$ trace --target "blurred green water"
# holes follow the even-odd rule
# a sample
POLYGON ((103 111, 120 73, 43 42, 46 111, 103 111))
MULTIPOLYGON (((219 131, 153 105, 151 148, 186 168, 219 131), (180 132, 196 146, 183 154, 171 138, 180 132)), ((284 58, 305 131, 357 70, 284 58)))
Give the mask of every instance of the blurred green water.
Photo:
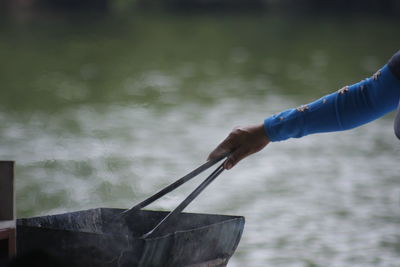
MULTIPOLYGON (((134 14, 128 17, 103 17, 91 18, 48 15, 25 21, 3 21, 0 27, 0 158, 17 161, 17 207, 18 217, 68 211, 101 206, 128 207, 202 163, 213 147, 236 125, 259 122, 274 112, 307 102, 371 75, 399 48, 398 21, 381 17, 289 17, 250 15, 194 15, 134 14)), ((234 266, 396 266, 400 236, 395 231, 399 225, 398 198, 399 194, 398 170, 399 146, 392 133, 390 117, 350 133, 315 136, 271 146, 267 151, 246 161, 222 178, 190 207, 190 211, 246 215, 247 221, 246 231, 237 253, 230 263, 234 266)), ((191 190, 188 186, 155 205, 159 209, 171 209, 191 190)))
MULTIPOLYGON (((177 84, 170 84, 179 101, 213 101, 215 90, 210 88, 204 92, 200 85, 223 77, 242 79, 246 81, 258 78, 267 80, 284 93, 303 95, 307 93, 318 95, 320 91, 367 74, 380 65, 397 49, 398 38, 395 33, 399 22, 376 18, 318 18, 220 15, 212 16, 153 16, 133 15, 127 18, 98 18, 88 22, 83 18, 38 19, 30 23, 19 24, 3 23, 2 30, 0 55, 3 61, 1 72, 2 89, 1 94, 2 105, 19 109, 44 110, 58 110, 72 105, 114 101, 130 103, 150 102, 161 105, 159 89, 147 84, 131 88, 130 95, 126 91, 127 83, 142 82, 146 73, 155 71, 167 76, 181 76, 177 84)), ((218 89, 231 96, 243 95, 244 89, 248 93, 246 97, 255 97, 267 94, 269 88, 235 88, 229 86, 218 89)), ((158 83, 174 83, 166 78, 158 83)))

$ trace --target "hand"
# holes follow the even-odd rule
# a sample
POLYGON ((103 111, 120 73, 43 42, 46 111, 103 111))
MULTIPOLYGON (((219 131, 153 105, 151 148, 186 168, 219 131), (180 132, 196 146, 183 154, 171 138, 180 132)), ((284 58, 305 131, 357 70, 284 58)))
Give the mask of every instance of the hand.
POLYGON ((231 152, 228 158, 225 162, 224 167, 226 169, 230 169, 234 166, 241 160, 246 157, 263 149, 270 141, 266 135, 264 130, 263 124, 258 125, 243 127, 238 127, 233 130, 224 141, 217 146, 217 148, 212 151, 207 160, 213 159, 227 152, 231 152))

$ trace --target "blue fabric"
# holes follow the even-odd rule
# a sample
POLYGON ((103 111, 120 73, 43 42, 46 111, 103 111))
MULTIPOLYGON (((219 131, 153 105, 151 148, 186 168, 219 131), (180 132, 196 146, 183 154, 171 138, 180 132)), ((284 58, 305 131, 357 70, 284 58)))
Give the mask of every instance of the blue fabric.
POLYGON ((316 101, 296 109, 290 109, 265 119, 264 123, 264 127, 266 134, 272 142, 281 141, 291 138, 298 138, 315 133, 339 131, 350 129, 372 121, 396 109, 400 98, 400 80, 391 71, 387 64, 384 67, 371 77, 353 85, 344 87, 339 91, 323 97, 316 101))

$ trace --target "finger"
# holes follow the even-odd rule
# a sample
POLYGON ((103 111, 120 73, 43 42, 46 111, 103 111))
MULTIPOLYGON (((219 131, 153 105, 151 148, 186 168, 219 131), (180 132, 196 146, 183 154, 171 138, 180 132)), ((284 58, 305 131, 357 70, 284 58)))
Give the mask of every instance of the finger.
POLYGON ((217 148, 212 151, 209 155, 207 160, 211 160, 216 158, 222 155, 222 154, 228 152, 225 149, 221 148, 218 146, 217 148))
POLYGON ((242 147, 238 149, 231 154, 230 154, 228 158, 225 162, 224 164, 224 168, 228 170, 235 166, 236 164, 244 158, 251 154, 251 151, 247 148, 242 147))
POLYGON ((236 143, 230 134, 223 142, 221 142, 217 147, 217 148, 212 151, 208 157, 208 160, 210 160, 218 157, 221 156, 226 153, 230 152, 234 150, 236 145, 234 144, 236 143))

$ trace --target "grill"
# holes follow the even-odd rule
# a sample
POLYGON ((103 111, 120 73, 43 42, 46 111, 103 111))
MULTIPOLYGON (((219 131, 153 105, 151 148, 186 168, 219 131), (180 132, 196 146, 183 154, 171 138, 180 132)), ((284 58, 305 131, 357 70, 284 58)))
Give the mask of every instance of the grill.
POLYGON ((51 266, 58 265, 80 267, 109 267, 113 266, 126 267, 218 267, 226 266, 239 243, 243 230, 245 221, 244 217, 238 216, 188 213, 182 213, 183 209, 223 171, 223 163, 210 175, 174 210, 170 212, 142 210, 142 208, 175 189, 225 157, 226 156, 207 162, 193 171, 132 208, 128 210, 107 208, 99 208, 61 214, 21 219, 17 219, 17 253, 22 257, 29 255, 35 259, 34 255, 41 255, 42 261, 36 262, 42 266, 51 266))
POLYGON ((167 212, 141 210, 123 218, 125 227, 109 230, 108 220, 125 210, 105 208, 93 209, 62 214, 22 219, 17 220, 17 234, 18 254, 23 255, 33 251, 39 251, 43 252, 67 266, 118 266, 122 267, 135 266, 175 266, 206 267, 225 266, 239 243, 244 226, 244 217, 220 215, 185 213, 180 214, 176 224, 170 226, 154 237, 142 238, 142 236, 156 226, 169 213, 167 212))

